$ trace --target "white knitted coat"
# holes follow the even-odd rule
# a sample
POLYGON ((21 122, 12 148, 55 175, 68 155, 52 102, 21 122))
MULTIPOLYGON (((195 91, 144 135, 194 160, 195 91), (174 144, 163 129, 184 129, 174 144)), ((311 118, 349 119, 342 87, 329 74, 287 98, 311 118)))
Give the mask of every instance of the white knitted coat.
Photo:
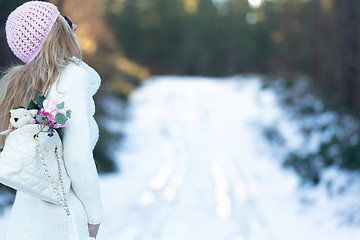
POLYGON ((97 224, 102 221, 103 214, 101 206, 97 172, 92 153, 92 151, 98 139, 98 127, 93 117, 95 110, 94 102, 92 97, 96 92, 100 85, 100 77, 95 71, 83 62, 79 65, 71 62, 64 70, 59 79, 51 88, 47 96, 48 99, 54 99, 60 102, 64 101, 66 107, 72 110, 72 116, 64 130, 63 144, 65 165, 72 184, 68 198, 68 203, 71 215, 67 216, 62 206, 48 203, 21 192, 17 192, 16 198, 12 209, 10 221, 7 232, 7 240, 87 240, 89 235, 87 223, 97 224))

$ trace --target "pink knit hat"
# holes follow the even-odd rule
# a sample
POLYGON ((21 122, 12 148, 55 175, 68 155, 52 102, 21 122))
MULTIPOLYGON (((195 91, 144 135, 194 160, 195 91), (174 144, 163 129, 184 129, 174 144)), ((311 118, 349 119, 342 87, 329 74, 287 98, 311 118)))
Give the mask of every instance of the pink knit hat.
POLYGON ((24 62, 28 64, 38 55, 49 33, 57 18, 60 14, 56 6, 50 3, 39 1, 31 1, 25 3, 14 10, 9 16, 6 23, 6 36, 8 44, 15 55, 24 62))

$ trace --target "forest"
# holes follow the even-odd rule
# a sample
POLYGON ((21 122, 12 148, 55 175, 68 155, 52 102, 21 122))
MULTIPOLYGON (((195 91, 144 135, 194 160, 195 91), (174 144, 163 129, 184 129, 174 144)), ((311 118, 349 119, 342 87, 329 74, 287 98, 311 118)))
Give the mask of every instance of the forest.
MULTIPOLYGON (((324 106, 322 110, 332 110, 340 115, 335 123, 345 130, 349 124, 342 116, 350 116, 355 126, 341 135, 334 135, 328 142, 324 142, 317 153, 306 154, 292 153, 284 161, 284 165, 294 169, 305 179, 315 183, 319 182, 319 169, 333 165, 352 170, 360 170, 360 142, 349 139, 359 138, 360 104, 358 100, 360 89, 360 30, 358 26, 360 15, 360 1, 348 0, 181 0, 75 0, 52 0, 62 12, 69 16, 79 26, 78 35, 85 53, 85 60, 99 72, 103 80, 103 84, 96 98, 100 100, 105 96, 112 95, 125 102, 132 91, 151 75, 187 75, 210 76, 230 76, 238 74, 262 74, 270 86, 274 81, 280 81, 285 89, 290 89, 300 81, 306 80, 310 86, 303 92, 294 94, 299 98, 284 94, 284 102, 296 109, 302 96, 310 92, 321 99, 324 106), (328 152, 335 147, 337 150, 335 155, 328 152), (315 156, 320 156, 320 162, 314 163, 315 156)), ((0 0, 0 52, 0 67, 3 72, 11 65, 20 63, 8 48, 4 29, 6 18, 14 8, 24 2, 19 0, 8 1, 0 0)), ((100 171, 105 172, 114 171, 113 157, 108 150, 112 143, 122 139, 121 133, 114 134, 105 127, 100 125, 102 137, 94 152, 100 171)), ((297 117, 301 119, 317 111, 312 103, 298 108, 297 117)), ((98 108, 97 119, 109 117, 104 109, 98 108)), ((313 128, 308 128, 303 131, 311 132, 313 128)), ((325 129, 329 126, 320 126, 325 129)))

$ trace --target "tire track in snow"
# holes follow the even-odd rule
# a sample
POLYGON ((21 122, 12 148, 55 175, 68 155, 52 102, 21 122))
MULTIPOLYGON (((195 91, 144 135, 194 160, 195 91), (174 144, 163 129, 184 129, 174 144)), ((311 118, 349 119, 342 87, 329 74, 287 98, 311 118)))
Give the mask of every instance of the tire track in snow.
POLYGON ((243 239, 246 240, 275 240, 276 238, 272 232, 267 227, 266 222, 257 208, 251 196, 251 192, 239 165, 233 155, 223 147, 219 147, 213 151, 212 159, 213 157, 214 167, 218 165, 219 169, 222 169, 223 173, 223 178, 229 179, 229 186, 227 187, 229 196, 228 197, 234 207, 231 218, 235 219, 240 218, 246 218, 244 230, 231 240, 243 239), (236 208, 241 210, 236 212, 236 208))
MULTIPOLYGON (((163 105, 159 113, 159 119, 166 133, 164 140, 161 145, 161 157, 163 161, 156 173, 152 177, 147 188, 142 190, 138 197, 137 210, 139 222, 134 224, 132 234, 126 239, 137 240, 219 239, 224 240, 273 240, 254 204, 251 199, 247 184, 233 155, 221 147, 221 142, 209 140, 221 137, 228 137, 226 133, 210 131, 210 119, 225 112, 224 117, 232 120, 228 124, 244 123, 244 119, 233 119, 229 118, 229 109, 218 109, 228 105, 233 106, 228 101, 233 101, 232 96, 219 104, 209 102, 209 92, 204 93, 201 88, 195 89, 190 86, 190 82, 186 93, 179 91, 171 96, 170 100, 163 105), (182 238, 177 237, 181 228, 188 232, 179 234, 182 238)), ((212 85, 220 91, 221 84, 213 81, 212 85)), ((225 122, 215 122, 215 124, 223 124, 225 122)), ((223 91, 229 91, 224 87, 223 91)))
POLYGON ((155 175, 151 179, 149 183, 149 188, 142 192, 138 200, 138 203, 141 208, 143 219, 142 223, 138 226, 139 232, 131 239, 136 240, 142 239, 147 240, 158 240, 162 239, 162 232, 169 216, 175 206, 178 192, 184 181, 184 177, 186 173, 188 163, 188 158, 186 152, 181 154, 175 151, 178 149, 185 149, 184 143, 179 136, 172 131, 168 132, 173 132, 167 142, 164 142, 162 146, 162 157, 164 161, 155 175))

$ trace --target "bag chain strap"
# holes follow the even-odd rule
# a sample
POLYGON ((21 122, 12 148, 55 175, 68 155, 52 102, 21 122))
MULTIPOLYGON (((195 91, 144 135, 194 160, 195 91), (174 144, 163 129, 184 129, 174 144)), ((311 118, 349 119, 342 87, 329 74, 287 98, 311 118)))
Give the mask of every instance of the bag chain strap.
POLYGON ((62 173, 60 159, 58 153, 58 146, 56 146, 54 151, 57 159, 58 166, 58 170, 61 187, 62 193, 63 196, 61 197, 58 190, 55 185, 51 177, 48 172, 46 163, 42 155, 42 152, 40 146, 39 139, 39 135, 34 133, 33 137, 36 142, 36 145, 38 149, 38 151, 44 172, 50 183, 54 191, 57 196, 59 201, 62 205, 67 215, 69 216, 70 214, 69 208, 67 202, 66 195, 63 182, 63 178, 62 173))

